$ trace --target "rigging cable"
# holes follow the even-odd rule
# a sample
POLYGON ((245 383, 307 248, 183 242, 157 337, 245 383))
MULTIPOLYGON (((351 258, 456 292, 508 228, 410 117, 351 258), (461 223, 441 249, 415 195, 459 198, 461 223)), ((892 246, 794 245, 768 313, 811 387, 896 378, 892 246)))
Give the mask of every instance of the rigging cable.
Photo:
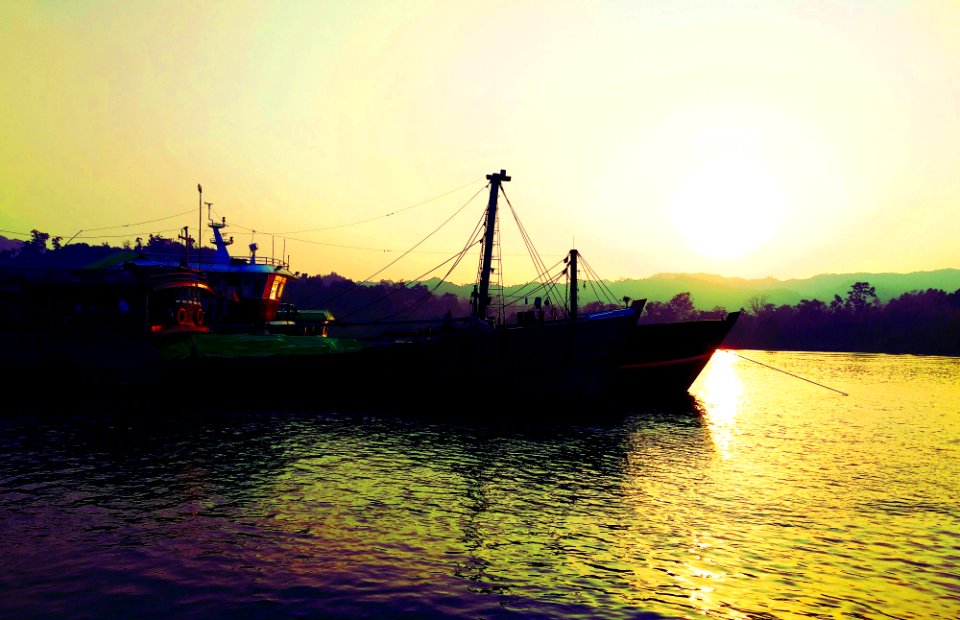
POLYGON ((483 191, 484 187, 479 190, 466 202, 450 216, 445 220, 436 228, 394 260, 389 263, 363 280, 364 281, 369 281, 387 269, 406 256, 432 236, 448 223, 466 207, 478 195, 483 191))
MULTIPOLYGON (((89 239, 112 238, 128 237, 132 234, 141 235, 151 235, 155 233, 151 232, 126 233, 115 235, 81 235, 81 233, 102 230, 106 230, 118 228, 126 228, 158 222, 183 216, 188 214, 192 214, 195 210, 191 209, 174 215, 136 223, 98 227, 85 229, 81 229, 67 240, 63 247, 69 244, 75 239, 89 239)), ((155 234, 162 232, 171 232, 180 228, 159 231, 155 234)))
POLYGON ((132 233, 128 232, 123 234, 107 235, 75 235, 69 240, 78 239, 94 239, 115 238, 130 237, 130 235, 136 235, 140 236, 157 234, 167 232, 179 231, 183 228, 171 228, 157 231, 144 231, 132 233))
POLYGON ((434 197, 409 206, 398 209, 389 213, 353 222, 331 226, 292 231, 274 233, 278 236, 282 236, 288 234, 296 234, 337 229, 366 223, 391 216, 429 203, 438 200, 472 185, 478 181, 473 179, 473 181, 454 189, 434 197))
POLYGON ((803 377, 750 358, 746 357, 728 349, 720 349, 733 354, 747 361, 749 361, 759 365, 788 375, 838 393, 847 397, 849 394, 840 390, 824 385, 803 377))
MULTIPOLYGON (((548 287, 556 288, 555 286, 557 281, 566 273, 561 270, 553 280, 542 284, 538 287, 530 292, 527 296, 531 295, 542 289, 546 291, 548 287)), ((550 296, 545 293, 546 301, 541 308, 542 309, 549 307, 555 310, 558 306, 550 302, 550 296)), ((505 308, 511 307, 519 305, 519 299, 505 304, 504 305, 505 308)), ((564 308, 560 307, 561 316, 568 316, 568 314, 564 308)))
POLYGON ((536 269, 543 274, 546 270, 545 265, 537 252, 532 240, 520 221, 515 209, 514 209, 510 200, 506 193, 505 189, 501 186, 500 190, 520 231, 521 237, 533 262, 536 269))
MULTIPOLYGON (((477 192, 455 212, 435 229, 396 259, 369 276, 360 281, 362 282, 368 282, 404 257, 438 231, 463 210, 478 195, 483 191, 484 187, 477 192)), ((322 305, 328 305, 332 302, 342 297, 350 291, 350 289, 346 289, 329 299, 325 300, 322 305)), ((453 258, 453 256, 434 268, 438 268, 453 258)), ((361 286, 359 282, 354 282, 355 287, 361 286)), ((472 233, 471 239, 476 234, 472 233)), ((472 240, 467 245, 472 245, 472 240)))
POLYGON ((411 308, 405 309, 386 318, 390 318, 397 315, 417 308, 437 291, 442 283, 448 279, 453 271, 460 263, 466 254, 468 249, 475 245, 480 244, 483 238, 480 234, 485 220, 484 213, 481 217, 470 236, 468 241, 457 257, 457 259, 446 272, 430 290, 414 303, 411 308))
MULTIPOLYGON (((501 184, 500 190, 512 214, 535 267, 539 271, 541 276, 548 271, 525 228, 520 221, 519 217, 504 189, 501 184)), ((550 289, 555 296, 560 297, 555 286, 550 289)), ((549 296, 550 292, 545 290, 546 295, 549 296)), ((550 285, 556 284, 551 281, 550 285)))
POLYGON ((602 296, 606 299, 608 303, 619 306, 620 301, 606 285, 581 254, 580 259, 585 269, 591 277, 590 279, 591 285, 594 289, 594 293, 597 298, 597 301, 601 301, 601 294, 596 292, 598 286, 601 290, 602 296))
MULTIPOLYGON (((364 220, 340 225, 302 230, 289 233, 262 233, 264 234, 276 236, 294 241, 347 249, 352 249, 387 252, 395 252, 400 250, 359 247, 284 237, 288 234, 336 229, 360 224, 388 217, 435 201, 461 190, 477 182, 475 180, 461 186, 418 203, 401 208, 389 213, 364 220)), ((195 209, 192 209, 172 215, 140 222, 82 229, 68 239, 64 246, 76 239, 122 238, 134 234, 142 236, 180 231, 180 228, 173 228, 156 231, 143 231, 135 233, 127 232, 123 234, 109 235, 94 235, 80 234, 96 231, 140 226, 171 219, 194 213, 195 209)), ((234 224, 238 228, 252 232, 254 229, 234 224)), ((30 234, 6 231, 26 236, 30 234)))
POLYGON ((137 223, 108 226, 94 228, 82 229, 85 232, 101 230, 105 230, 113 228, 124 228, 143 225, 171 219, 185 215, 194 213, 195 209, 193 209, 173 215, 137 223))
MULTIPOLYGON (((545 279, 552 270, 558 267, 562 263, 562 259, 548 269, 536 275, 535 279, 526 283, 507 296, 508 298, 517 299, 521 297, 528 297, 538 290, 542 289, 550 283, 545 279), (534 284, 539 285, 530 291, 525 291, 525 288, 534 284)), ((562 273, 548 280, 552 281, 557 280, 562 273)))
MULTIPOLYGON (((563 270, 550 280, 540 283, 534 288, 522 294, 514 293, 510 297, 516 298, 504 304, 505 307, 510 307, 520 305, 519 298, 528 298, 541 290, 544 290, 544 295, 549 301, 549 291, 556 289, 556 283, 564 274, 563 270)), ((527 283, 523 288, 519 289, 521 291, 532 283, 527 283)))
POLYGON ((418 299, 411 307, 402 309, 392 314, 380 318, 377 322, 384 321, 419 307, 438 288, 445 278, 459 263, 468 250, 479 242, 479 239, 464 247, 461 251, 445 260, 409 282, 404 282, 398 287, 379 297, 372 300, 365 305, 355 309, 343 316, 349 317, 354 315, 363 310, 383 301, 402 290, 406 290, 408 285, 412 282, 417 283, 423 278, 451 261, 455 261, 447 273, 434 287, 418 299))
MULTIPOLYGON (((453 270, 458 266, 469 248, 480 243, 479 239, 468 245, 457 255, 455 255, 456 260, 451 266, 443 277, 439 279, 436 284, 422 295, 409 307, 401 309, 389 315, 380 318, 379 322, 385 321, 405 313, 410 312, 422 306, 424 302, 433 297, 435 293, 453 270)), ((428 274, 440 267, 443 263, 417 278, 419 280, 428 274)), ((406 288, 406 283, 399 289, 395 290, 401 290, 406 288)), ((449 262, 453 257, 443 262, 449 262)))

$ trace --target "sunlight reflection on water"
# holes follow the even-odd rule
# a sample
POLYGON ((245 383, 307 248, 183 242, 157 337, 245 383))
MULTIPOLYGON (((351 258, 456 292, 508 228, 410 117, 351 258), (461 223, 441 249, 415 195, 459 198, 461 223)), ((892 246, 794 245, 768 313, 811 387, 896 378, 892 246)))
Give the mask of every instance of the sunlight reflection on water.
POLYGON ((735 366, 738 360, 734 353, 719 349, 710 362, 710 367, 699 381, 697 395, 705 411, 705 420, 710 430, 710 434, 720 454, 725 458, 731 458, 736 430, 736 419, 740 410, 746 409, 748 405, 743 396, 743 384, 738 375, 735 366))
MULTIPOLYGON (((727 478, 726 487, 738 489, 740 514, 734 514, 738 537, 749 544, 758 586, 770 602, 786 598, 824 613, 948 617, 957 613, 960 574, 952 567, 960 549, 960 499, 958 451, 952 447, 960 433, 960 359, 905 356, 771 352, 748 352, 750 358, 784 371, 778 372, 747 361, 734 352, 720 353, 694 387, 719 453, 732 458, 708 473, 727 478), (829 389, 849 392, 844 397, 829 389), (809 384, 812 380, 831 389, 809 384)), ((775 615, 793 613, 790 608, 769 607, 775 615)), ((740 597, 720 595, 727 602, 740 597)))

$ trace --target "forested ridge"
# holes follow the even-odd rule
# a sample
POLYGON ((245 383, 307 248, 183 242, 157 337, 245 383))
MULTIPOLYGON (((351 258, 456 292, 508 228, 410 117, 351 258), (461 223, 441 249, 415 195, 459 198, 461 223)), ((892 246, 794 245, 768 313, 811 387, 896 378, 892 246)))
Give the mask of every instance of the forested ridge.
MULTIPOLYGON (((743 313, 723 345, 731 348, 902 353, 960 356, 960 289, 948 291, 937 288, 923 288, 881 301, 870 281, 850 281, 846 290, 837 291, 831 299, 802 299, 796 304, 773 304, 762 294, 749 299, 746 308, 729 308, 717 306, 707 309, 698 308, 692 292, 680 291, 667 301, 647 301, 640 322, 668 322, 721 317, 736 309, 743 313)), ((324 275, 299 274, 288 285, 285 299, 299 308, 328 310, 340 321, 400 320, 444 316, 466 316, 471 306, 468 299, 431 284, 398 282, 358 283, 335 273, 324 275)), ((105 261, 119 254, 183 253, 182 245, 155 235, 136 246, 112 247, 106 244, 91 246, 81 243, 69 245, 40 231, 33 231, 30 241, 7 243, 0 252, 0 266, 78 268, 105 261)), ((631 299, 586 301, 590 297, 584 296, 583 313, 626 305, 631 299)))

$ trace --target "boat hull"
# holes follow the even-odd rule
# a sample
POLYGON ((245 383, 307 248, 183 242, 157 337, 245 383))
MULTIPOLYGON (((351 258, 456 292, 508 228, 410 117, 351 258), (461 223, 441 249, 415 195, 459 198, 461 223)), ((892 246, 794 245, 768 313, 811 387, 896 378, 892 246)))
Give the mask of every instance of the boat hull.
POLYGON ((489 329, 485 326, 375 344, 318 336, 196 334, 175 340, 156 341, 105 334, 101 340, 72 337, 65 340, 15 339, 9 342, 14 350, 32 350, 35 354, 6 358, 2 370, 11 381, 40 378, 47 384, 60 386, 71 399, 81 394, 104 400, 115 394, 155 404, 193 400, 211 406, 305 407, 328 408, 453 409, 497 415, 499 409, 516 410, 595 399, 609 391, 636 316, 625 315, 606 319, 556 323, 515 328, 489 329))
POLYGON ((619 361, 614 388, 623 396, 638 398, 650 398, 665 394, 685 393, 690 388, 739 318, 740 312, 733 312, 723 319, 644 324, 636 325, 632 331, 624 357, 619 361))
MULTIPOLYGON (((285 386, 276 402, 281 406, 286 404, 345 407, 382 407, 396 409, 450 407, 462 410, 495 412, 496 408, 574 401, 598 396, 609 390, 625 343, 636 317, 624 316, 609 319, 490 330, 479 328, 432 334, 428 337, 360 345, 328 354, 302 355, 229 356, 199 355, 162 363, 157 375, 167 377, 167 382, 177 382, 180 377, 197 377, 224 385, 237 384, 237 377, 276 376, 285 386)), ((249 386, 239 386, 251 402, 269 394, 253 394, 249 386)), ((321 338, 317 336, 296 336, 292 338, 321 338)))

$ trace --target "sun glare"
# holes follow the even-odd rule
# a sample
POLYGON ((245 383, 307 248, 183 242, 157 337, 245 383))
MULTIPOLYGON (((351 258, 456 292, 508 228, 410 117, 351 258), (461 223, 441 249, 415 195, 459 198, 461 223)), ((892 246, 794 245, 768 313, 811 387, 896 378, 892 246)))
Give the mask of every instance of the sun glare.
POLYGON ((736 371, 737 356, 721 349, 716 351, 700 377, 695 384, 694 391, 707 410, 705 418, 717 450, 724 459, 730 459, 736 452, 736 425, 738 413, 743 408, 743 384, 736 371))
POLYGON ((706 257, 718 259, 735 258, 755 249, 772 238, 779 228, 788 208, 788 200, 776 177, 759 162, 746 157, 732 156, 712 159, 702 164, 687 176, 674 196, 669 210, 673 224, 693 248, 706 257))

